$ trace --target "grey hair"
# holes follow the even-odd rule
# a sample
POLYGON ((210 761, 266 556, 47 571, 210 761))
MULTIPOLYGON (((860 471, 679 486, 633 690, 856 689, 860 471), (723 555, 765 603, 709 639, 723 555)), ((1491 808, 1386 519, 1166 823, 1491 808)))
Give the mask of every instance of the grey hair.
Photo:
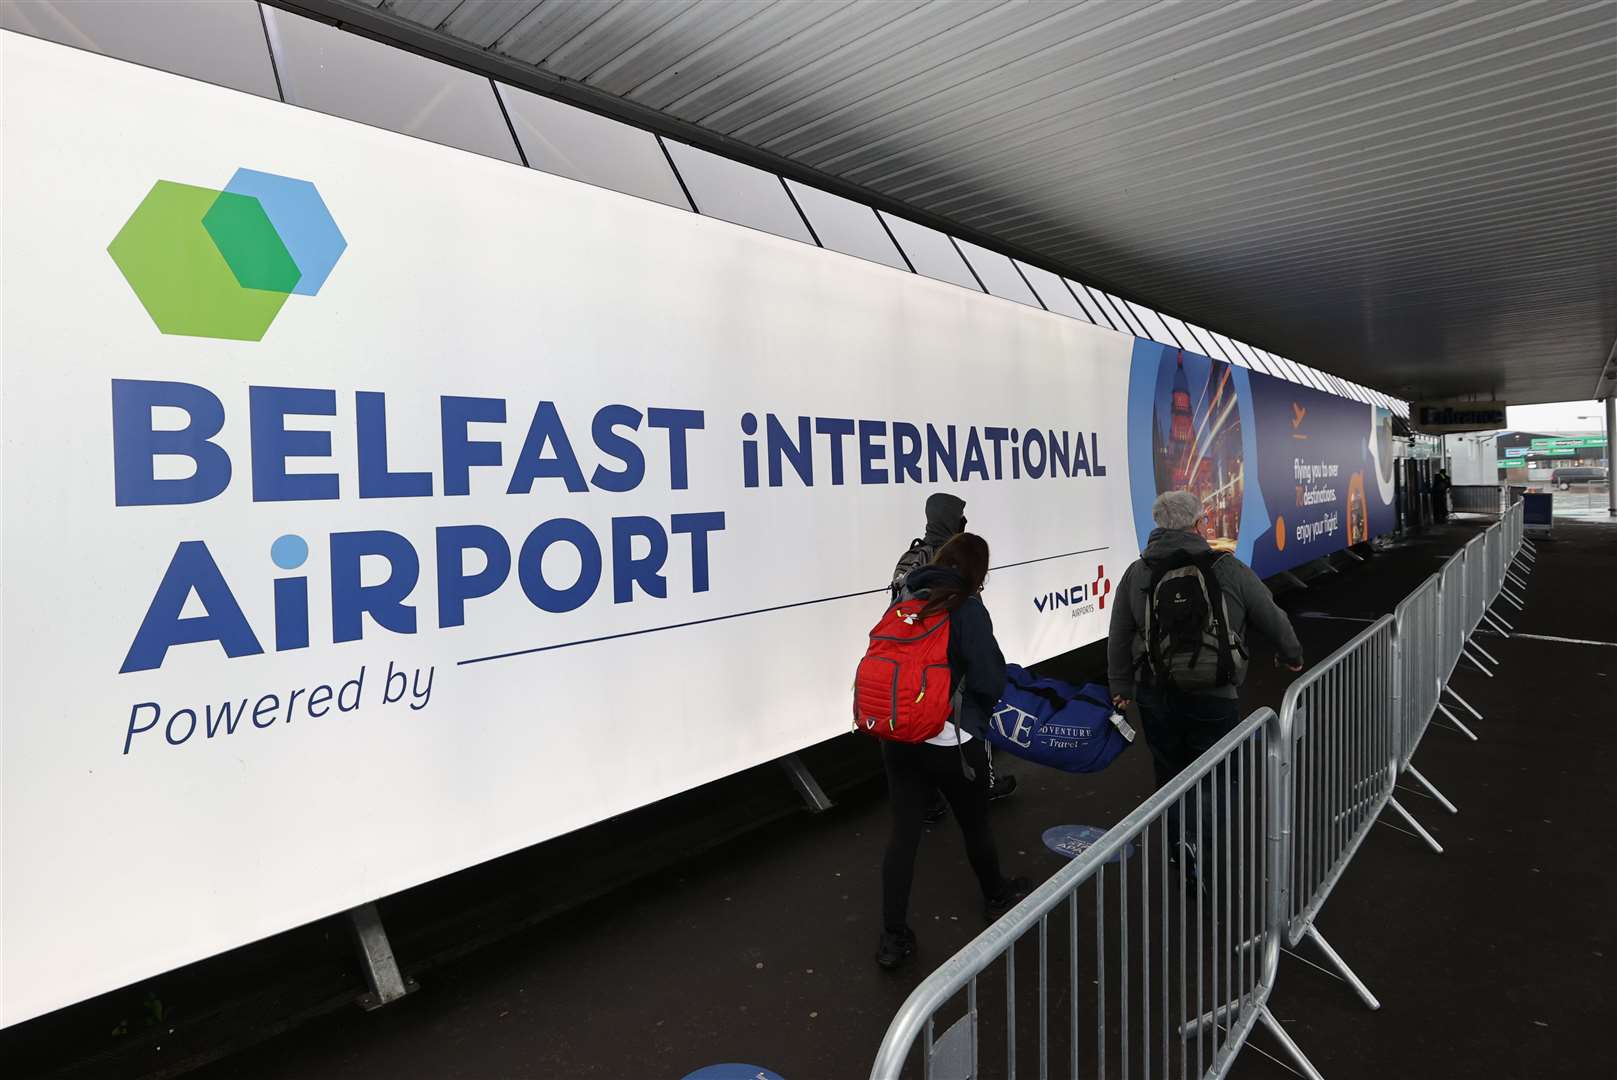
POLYGON ((1189 491, 1178 490, 1165 492, 1159 495, 1152 506, 1152 517, 1156 525, 1164 529, 1190 531, 1195 529, 1202 515, 1202 503, 1198 496, 1189 491))

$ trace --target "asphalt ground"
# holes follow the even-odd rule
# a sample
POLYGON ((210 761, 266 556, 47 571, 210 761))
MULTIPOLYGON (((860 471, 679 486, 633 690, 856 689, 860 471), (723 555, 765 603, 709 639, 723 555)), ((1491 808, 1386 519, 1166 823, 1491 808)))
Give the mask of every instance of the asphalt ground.
MULTIPOLYGON (((847 737, 806 755, 838 801, 822 816, 794 811, 785 782, 765 769, 387 900, 380 905, 417 993, 373 1014, 354 1009, 355 969, 339 924, 329 920, 0 1034, 0 1053, 25 1075, 232 1078, 500 1077, 678 1079, 707 1063, 750 1061, 792 1080, 859 1080, 894 1012, 921 977, 982 930, 981 903, 952 822, 932 828, 919 856, 912 923, 921 937, 916 963, 894 975, 872 964, 887 813, 873 748, 847 737)), ((1438 857, 1390 817, 1375 827, 1319 918, 1319 927, 1382 1001, 1372 1013, 1303 946, 1283 959, 1271 1008, 1326 1077, 1582 1077, 1617 1073, 1617 1057, 1601 1023, 1616 1016, 1617 831, 1611 805, 1617 734, 1617 528, 1557 523, 1555 539, 1542 543, 1513 639, 1482 638, 1502 667, 1493 679, 1462 666, 1453 684, 1483 715, 1475 744, 1434 721, 1414 762, 1462 811, 1452 817, 1424 795, 1401 790, 1398 796, 1447 849, 1438 857)), ((1051 824, 1111 825, 1152 791, 1149 755, 1137 746, 1102 774, 1074 777, 1018 762, 1019 792, 993 808, 1005 868, 1041 880, 1064 865, 1039 842, 1051 824)), ((1464 522, 1430 531, 1281 596, 1312 659, 1323 657, 1394 606, 1475 531, 1464 522)), ((1289 679, 1259 647, 1242 705, 1278 705, 1289 679)), ((1288 1077, 1278 1048, 1260 1031, 1231 1073, 1240 1078, 1288 1077)), ((1101 659, 1092 647, 1046 667, 1071 679, 1095 674, 1101 659)))

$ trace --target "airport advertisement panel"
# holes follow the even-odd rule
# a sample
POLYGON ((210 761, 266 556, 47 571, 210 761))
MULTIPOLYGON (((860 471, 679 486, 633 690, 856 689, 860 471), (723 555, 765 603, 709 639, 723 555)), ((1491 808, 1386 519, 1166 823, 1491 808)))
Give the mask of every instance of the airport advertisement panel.
MULTIPOLYGON (((930 491, 954 490, 994 552, 986 599, 1007 657, 1028 664, 1103 638, 1112 584, 1138 552, 1138 515, 1162 470, 1215 497, 1217 528, 1252 546, 1281 499, 1267 475, 1231 484, 1230 454, 1254 463, 1286 394, 1258 389, 1257 376, 1185 354, 1186 403, 1169 372, 1166 411, 1144 414, 1165 368, 1159 345, 914 275, 482 157, 2 32, 4 112, 0 501, 3 522, 0 680, 0 1025, 18 1021, 576 829, 847 732, 852 672, 930 491), (1185 442, 1184 407, 1219 447, 1210 472, 1185 442)), ((1308 399, 1311 453, 1353 457, 1352 403, 1308 399)), ((1345 543, 1345 525, 1309 550, 1345 543)))
POLYGON ((1395 526, 1391 413, 1386 409, 1332 395, 1229 363, 1138 339, 1134 348, 1130 395, 1130 469, 1138 543, 1143 547, 1151 530, 1150 503, 1163 490, 1190 489, 1202 498, 1205 514, 1199 530, 1214 547, 1234 553, 1265 578, 1392 530, 1395 526))
POLYGON ((954 490, 994 552, 988 599, 1006 655, 1030 663, 1102 636, 1104 587, 1133 554, 1123 413, 1131 338, 799 243, 374 129, 8 34, 4 38, 4 390, 3 1017, 9 1023, 552 837, 847 732, 853 675, 895 561, 921 529, 926 494, 954 490))

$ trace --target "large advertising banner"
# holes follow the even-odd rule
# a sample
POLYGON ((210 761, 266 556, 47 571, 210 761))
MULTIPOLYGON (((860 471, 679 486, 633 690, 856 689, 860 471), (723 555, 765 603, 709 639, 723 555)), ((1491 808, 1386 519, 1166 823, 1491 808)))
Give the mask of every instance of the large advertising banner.
POLYGON ((1028 664, 1103 636, 1105 583, 1133 556, 1124 413, 1132 338, 861 260, 356 124, 5 33, 3 223, 3 762, 0 1001, 7 1024, 532 844, 849 731, 853 672, 931 491, 955 491, 994 553, 987 598, 1006 655, 1028 664))
POLYGON ((1216 359, 1136 339, 1130 389, 1130 469, 1138 543, 1143 547, 1151 528, 1150 504, 1159 493, 1183 488, 1200 495, 1205 510, 1200 532, 1216 548, 1234 553, 1265 578, 1390 531, 1395 527, 1395 494, 1391 415, 1388 410, 1335 396, 1216 359))
POLYGON ((1204 532, 1269 574, 1382 529, 1390 493, 1389 443, 1370 408, 1005 300, 546 174, 3 32, 0 516, 0 1024, 9 1024, 525 847, 848 731, 852 673, 930 492, 954 491, 994 553, 985 599, 1007 657, 1028 664, 1104 638, 1112 582, 1138 553, 1156 491, 1189 486, 1208 503, 1204 532))

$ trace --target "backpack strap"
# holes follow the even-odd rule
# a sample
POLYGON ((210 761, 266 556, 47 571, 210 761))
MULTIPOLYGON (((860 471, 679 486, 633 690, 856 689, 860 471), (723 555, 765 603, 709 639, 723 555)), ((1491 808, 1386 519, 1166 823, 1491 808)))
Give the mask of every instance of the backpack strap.
POLYGON ((929 562, 933 552, 923 538, 914 538, 909 547, 896 563, 890 585, 890 592, 895 602, 901 598, 903 582, 911 571, 929 562))
POLYGON ((1231 646, 1223 591, 1214 567, 1227 553, 1211 551, 1195 557, 1194 562, 1203 579, 1208 596, 1210 618, 1213 623, 1218 649, 1218 677, 1220 684, 1233 684, 1235 667, 1231 646))
POLYGON ((963 688, 957 687, 954 691, 951 702, 951 721, 955 729, 957 750, 960 756, 962 772, 966 781, 975 781, 975 771, 968 763, 965 756, 959 721, 960 712, 963 704, 963 688))

